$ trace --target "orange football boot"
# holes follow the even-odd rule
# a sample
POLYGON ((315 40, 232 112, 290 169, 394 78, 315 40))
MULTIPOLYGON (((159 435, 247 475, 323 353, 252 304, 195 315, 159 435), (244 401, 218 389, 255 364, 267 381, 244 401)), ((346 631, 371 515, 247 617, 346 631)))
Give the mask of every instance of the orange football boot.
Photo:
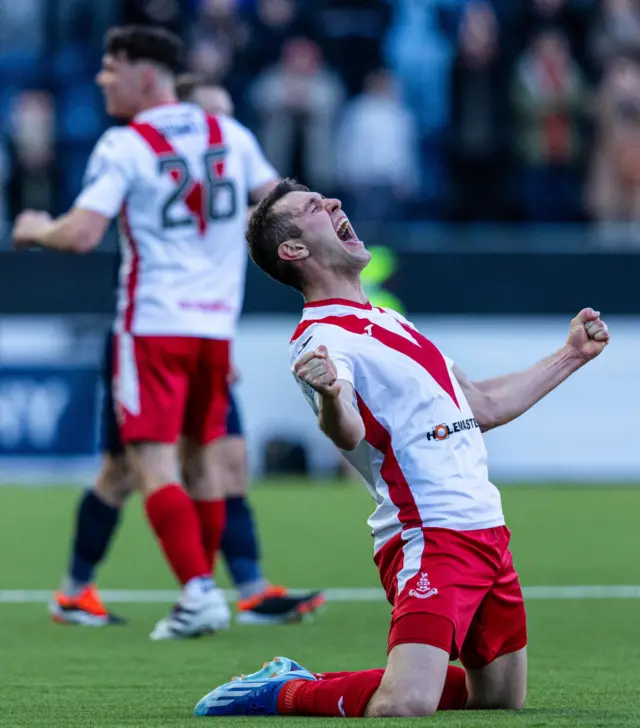
POLYGON ((73 597, 67 595, 59 591, 55 593, 49 609, 54 622, 62 624, 72 624, 90 626, 121 625, 125 623, 124 619, 108 611, 104 605, 95 586, 89 584, 81 593, 73 597))
POLYGON ((319 592, 309 592, 301 594, 293 594, 283 587, 279 586, 269 586, 264 592, 244 600, 238 601, 236 621, 241 624, 281 624, 299 622, 318 611, 326 602, 326 598, 319 592))

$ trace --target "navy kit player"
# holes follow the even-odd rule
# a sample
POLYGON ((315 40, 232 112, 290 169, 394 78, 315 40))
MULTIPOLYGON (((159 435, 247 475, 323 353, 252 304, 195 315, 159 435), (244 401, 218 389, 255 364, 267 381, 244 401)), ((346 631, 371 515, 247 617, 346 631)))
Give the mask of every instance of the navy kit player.
MULTIPOLYGON (((13 234, 16 246, 38 245, 58 250, 83 253, 98 245, 112 218, 119 217, 122 255, 112 361, 114 402, 118 428, 108 427, 107 452, 97 485, 81 501, 70 572, 52 607, 56 620, 99 625, 119 621, 104 608, 92 583, 94 568, 104 557, 126 497, 134 488, 142 492, 146 514, 167 561, 183 589, 178 605, 152 630, 152 640, 192 636, 228 627, 230 615, 225 599, 210 575, 225 529, 225 468, 218 454, 220 440, 226 439, 229 414, 230 347, 241 305, 247 254, 244 238, 248 201, 258 202, 278 181, 251 133, 228 116, 210 116, 195 104, 179 102, 174 84, 182 45, 174 35, 158 29, 131 27, 110 30, 98 82, 104 93, 108 112, 129 122, 128 126, 110 129, 100 140, 89 163, 85 187, 71 211, 54 221, 45 213, 27 211, 17 219, 13 234)), ((305 608, 312 610, 319 595, 309 595, 306 608, 283 590, 269 590, 258 569, 245 568, 244 595, 252 599, 249 619, 278 619, 278 609, 259 612, 266 600, 289 607, 289 618, 305 608)), ((258 561, 250 535, 241 533, 240 561, 258 561)), ((247 503, 230 520, 230 528, 252 529, 247 503)))

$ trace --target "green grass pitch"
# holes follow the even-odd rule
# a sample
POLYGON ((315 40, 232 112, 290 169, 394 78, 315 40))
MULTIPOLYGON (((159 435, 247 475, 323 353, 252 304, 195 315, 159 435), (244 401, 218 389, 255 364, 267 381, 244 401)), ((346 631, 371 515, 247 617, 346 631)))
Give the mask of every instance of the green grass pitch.
MULTIPOLYGON (((201 725, 191 714, 194 705, 203 694, 235 674, 252 671, 274 655, 285 654, 316 671, 360 669, 384 665, 389 606, 382 602, 333 602, 314 623, 273 628, 236 626, 227 633, 199 640, 153 643, 147 637, 155 621, 168 612, 169 604, 114 604, 131 622, 127 627, 98 629, 52 625, 43 603, 0 603, 0 726, 84 727, 119 726, 166 728, 201 725)), ((564 726, 640 726, 640 601, 633 599, 549 599, 528 601, 530 628, 530 673, 528 707, 520 713, 441 713, 432 723, 451 727, 564 726)), ((640 584, 639 536, 640 488, 521 487, 502 488, 505 508, 512 531, 516 565, 526 586, 640 584)), ((378 587, 371 557, 372 542, 364 521, 372 506, 364 489, 354 484, 273 483, 255 488, 253 496, 262 535, 266 570, 273 581, 293 587, 378 587)), ((70 488, 37 489, 0 487, 0 599, 7 590, 47 590, 55 587, 65 564, 78 491, 70 488)), ((111 589, 172 589, 174 584, 143 521, 138 499, 131 503, 110 558, 100 576, 99 586, 111 589)), ((217 719, 217 724, 272 726, 326 725, 327 719, 217 719)), ((376 721, 383 726, 407 721, 376 721)))

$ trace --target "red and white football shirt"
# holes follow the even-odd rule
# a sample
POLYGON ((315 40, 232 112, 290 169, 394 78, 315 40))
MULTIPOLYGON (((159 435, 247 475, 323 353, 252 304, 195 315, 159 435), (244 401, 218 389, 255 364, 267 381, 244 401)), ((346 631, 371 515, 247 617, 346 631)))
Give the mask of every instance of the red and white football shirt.
POLYGON ((119 215, 123 261, 121 270, 116 330, 141 335, 169 335, 225 339, 233 337, 242 303, 248 253, 245 239, 248 193, 277 178, 277 173, 266 160, 254 136, 243 126, 229 117, 208 117, 197 105, 182 103, 157 107, 138 115, 130 126, 111 128, 100 139, 89 162, 84 189, 74 205, 113 218, 119 215))
MULTIPOLYGON (((389 310, 337 299, 307 304, 291 343, 290 362, 292 367, 301 355, 321 345, 325 345, 337 369, 338 377, 353 384, 355 401, 365 423, 366 438, 355 451, 343 453, 362 475, 378 506, 368 522, 374 533, 376 551, 401 531, 408 547, 415 529, 426 527, 469 531, 505 525, 500 494, 488 478, 486 450, 480 430, 461 388, 452 373, 453 362, 446 357, 402 316, 389 310)), ((297 380, 313 409, 317 412, 317 394, 306 384, 297 380)))

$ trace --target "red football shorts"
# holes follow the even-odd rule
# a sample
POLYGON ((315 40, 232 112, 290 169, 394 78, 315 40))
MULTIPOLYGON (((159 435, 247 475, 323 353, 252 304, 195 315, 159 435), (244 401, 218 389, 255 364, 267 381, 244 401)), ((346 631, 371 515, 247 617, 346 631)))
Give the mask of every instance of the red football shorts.
POLYGON ((226 434, 226 420, 229 403, 228 378, 230 363, 230 341, 174 336, 141 336, 124 333, 116 335, 114 351, 114 396, 122 441, 126 444, 141 441, 174 443, 184 434, 203 446, 226 434))
POLYGON ((452 660, 459 659, 469 669, 480 669, 500 656, 522 649, 527 643, 526 616, 521 588, 509 548, 510 530, 504 526, 474 531, 457 531, 436 528, 408 529, 392 539, 376 553, 375 559, 388 600, 393 606, 388 651, 396 645, 406 643, 430 644, 448 651, 452 660))

